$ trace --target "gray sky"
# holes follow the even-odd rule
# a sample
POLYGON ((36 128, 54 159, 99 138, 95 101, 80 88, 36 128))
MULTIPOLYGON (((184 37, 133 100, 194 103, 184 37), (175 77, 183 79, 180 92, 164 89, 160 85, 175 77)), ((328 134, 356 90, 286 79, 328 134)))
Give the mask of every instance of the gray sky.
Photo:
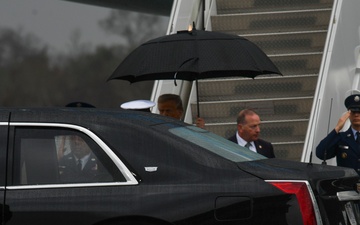
POLYGON ((16 29, 21 27, 26 33, 31 32, 53 48, 58 51, 67 51, 68 49, 70 36, 76 29, 80 29, 82 42, 92 43, 92 45, 101 43, 104 44, 112 44, 120 41, 118 36, 107 34, 99 28, 98 21, 107 17, 110 13, 110 9, 106 8, 58 0, 1 0, 0 7, 0 27, 8 27, 16 29))

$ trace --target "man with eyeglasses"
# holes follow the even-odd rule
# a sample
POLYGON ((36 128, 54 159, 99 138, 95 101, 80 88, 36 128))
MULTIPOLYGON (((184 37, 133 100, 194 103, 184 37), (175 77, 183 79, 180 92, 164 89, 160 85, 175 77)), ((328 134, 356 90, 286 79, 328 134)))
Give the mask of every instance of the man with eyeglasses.
POLYGON ((352 168, 360 175, 360 110, 360 94, 356 94, 346 97, 344 104, 348 111, 341 116, 337 124, 333 130, 320 142, 316 149, 316 156, 320 159, 324 160, 336 157, 337 165, 340 166, 352 168), (351 124, 350 128, 343 132, 341 131, 348 118, 351 124))
POLYGON ((275 158, 275 156, 272 144, 259 138, 260 132, 260 125, 261 123, 259 115, 253 110, 249 109, 245 109, 240 111, 237 118, 237 130, 236 134, 229 138, 229 140, 240 145, 269 158, 275 158))

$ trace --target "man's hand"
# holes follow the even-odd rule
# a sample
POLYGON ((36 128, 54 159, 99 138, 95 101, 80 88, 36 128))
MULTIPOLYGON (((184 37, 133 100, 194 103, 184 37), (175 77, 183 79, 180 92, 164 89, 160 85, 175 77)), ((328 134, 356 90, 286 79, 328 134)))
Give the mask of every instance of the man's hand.
POLYGON ((197 127, 204 129, 205 127, 205 122, 203 118, 199 117, 197 117, 195 123, 197 127))
POLYGON ((338 134, 340 131, 343 127, 347 119, 349 118, 350 114, 350 110, 348 111, 342 115, 338 121, 337 126, 336 124, 335 130, 338 134))

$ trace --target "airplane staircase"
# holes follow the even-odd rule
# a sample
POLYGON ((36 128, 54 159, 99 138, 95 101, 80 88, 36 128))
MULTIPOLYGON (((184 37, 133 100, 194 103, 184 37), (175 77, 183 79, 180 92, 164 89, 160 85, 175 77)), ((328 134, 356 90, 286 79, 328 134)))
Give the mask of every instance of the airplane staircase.
MULTIPOLYGON (((282 72, 283 76, 273 75, 259 76, 253 79, 238 77, 215 79, 199 80, 199 93, 200 115, 206 122, 206 129, 226 138, 236 133, 236 118, 239 111, 245 108, 252 108, 256 110, 262 119, 261 132, 261 138, 271 142, 274 147, 276 157, 296 161, 300 161, 310 116, 315 91, 331 14, 332 10, 333 0, 216 0, 216 15, 211 16, 211 27, 205 28, 209 30, 235 34, 245 37, 255 43, 266 53, 282 72)), ((192 118, 197 114, 196 103, 190 100, 192 118)))

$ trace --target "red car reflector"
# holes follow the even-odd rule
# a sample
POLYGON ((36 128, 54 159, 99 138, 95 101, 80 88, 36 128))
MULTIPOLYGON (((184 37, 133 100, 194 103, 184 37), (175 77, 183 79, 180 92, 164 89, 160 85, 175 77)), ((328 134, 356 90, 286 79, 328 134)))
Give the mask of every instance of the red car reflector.
POLYGON ((283 182, 271 181, 269 183, 278 188, 284 192, 290 194, 295 194, 298 201, 301 212, 304 225, 316 225, 316 218, 314 208, 310 194, 307 186, 305 182, 283 182))

